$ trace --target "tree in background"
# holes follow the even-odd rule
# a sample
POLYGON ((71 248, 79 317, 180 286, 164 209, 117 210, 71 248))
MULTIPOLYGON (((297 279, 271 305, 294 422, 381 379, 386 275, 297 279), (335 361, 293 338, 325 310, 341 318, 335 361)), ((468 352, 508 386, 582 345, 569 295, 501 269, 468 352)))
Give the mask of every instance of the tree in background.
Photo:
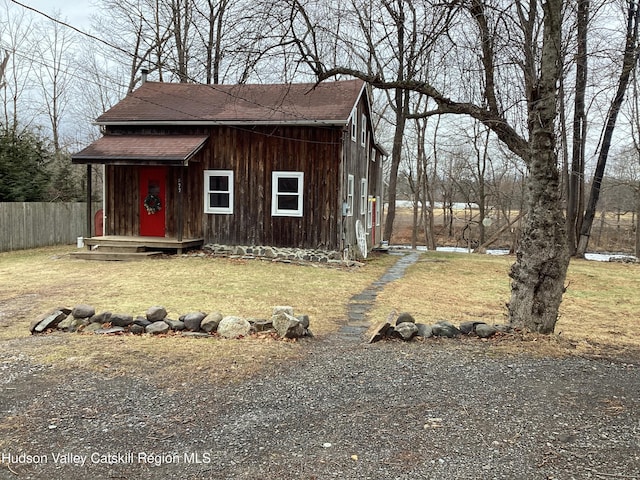
POLYGON ((47 171, 47 164, 51 161, 53 154, 44 140, 34 133, 24 130, 19 135, 14 128, 0 130, 0 202, 15 202, 46 201, 48 194, 49 175, 47 171))
POLYGON ((606 117, 606 122, 603 132, 602 141, 588 199, 580 232, 576 254, 579 258, 585 256, 600 194, 600 190, 617 120, 632 73, 636 68, 640 51, 638 43, 640 31, 640 2, 636 0, 627 0, 627 11, 626 34, 622 62, 622 67, 618 81, 618 85, 606 117))

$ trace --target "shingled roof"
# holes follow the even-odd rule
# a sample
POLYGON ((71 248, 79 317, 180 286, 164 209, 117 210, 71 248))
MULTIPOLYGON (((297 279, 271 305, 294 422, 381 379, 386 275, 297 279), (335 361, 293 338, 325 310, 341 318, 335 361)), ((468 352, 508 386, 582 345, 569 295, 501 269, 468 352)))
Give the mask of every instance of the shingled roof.
POLYGON ((158 124, 314 124, 320 123, 336 125, 345 124, 363 92, 364 82, 359 80, 324 82, 317 85, 310 83, 303 84, 241 85, 209 85, 178 83, 146 82, 96 120, 97 125, 158 124))

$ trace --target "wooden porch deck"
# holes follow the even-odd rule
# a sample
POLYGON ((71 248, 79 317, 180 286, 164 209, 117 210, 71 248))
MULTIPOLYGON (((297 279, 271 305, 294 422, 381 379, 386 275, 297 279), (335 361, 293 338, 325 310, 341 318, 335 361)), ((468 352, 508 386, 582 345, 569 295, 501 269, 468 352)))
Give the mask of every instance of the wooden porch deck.
POLYGON ((108 236, 93 237, 84 239, 85 250, 72 253, 72 257, 80 259, 103 260, 138 260, 161 254, 168 250, 175 251, 178 255, 188 248, 197 248, 203 245, 205 239, 201 238, 190 238, 179 240, 175 238, 165 237, 150 237, 106 235, 108 236))

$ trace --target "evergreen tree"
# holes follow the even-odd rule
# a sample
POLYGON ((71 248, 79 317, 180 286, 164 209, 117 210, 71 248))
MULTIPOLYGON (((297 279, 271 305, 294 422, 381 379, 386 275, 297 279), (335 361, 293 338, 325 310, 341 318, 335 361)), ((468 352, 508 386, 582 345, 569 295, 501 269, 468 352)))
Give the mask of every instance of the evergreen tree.
POLYGON ((0 202, 25 202, 46 201, 49 179, 46 166, 53 156, 45 141, 34 132, 26 130, 21 133, 17 133, 16 129, 12 128, 0 130, 0 202))

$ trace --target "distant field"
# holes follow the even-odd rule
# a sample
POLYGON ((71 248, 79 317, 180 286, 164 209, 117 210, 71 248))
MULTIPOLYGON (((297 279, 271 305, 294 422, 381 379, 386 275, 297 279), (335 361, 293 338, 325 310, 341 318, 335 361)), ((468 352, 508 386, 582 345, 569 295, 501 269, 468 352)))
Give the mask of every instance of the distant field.
MULTIPOLYGON (((589 246, 589 251, 598 252, 616 252, 633 254, 635 246, 634 214, 628 213, 619 215, 611 213, 599 214, 595 219, 589 246)), ((454 209, 452 228, 445 224, 443 210, 440 208, 435 210, 435 225, 436 237, 438 246, 453 246, 464 247, 477 245, 479 237, 479 218, 477 209, 459 208, 454 209)), ((392 244, 411 244, 413 221, 413 212, 411 208, 402 207, 397 210, 392 244)), ((499 248, 510 249, 514 244, 520 224, 516 222, 514 231, 506 230, 490 248, 499 248)), ((492 223, 486 229, 486 239, 506 223, 506 219, 497 216, 493 211, 491 215, 492 223)), ((420 228, 418 234, 418 244, 424 245, 424 229, 420 228)), ((509 218, 513 221, 517 216, 519 211, 512 211, 509 218)))

